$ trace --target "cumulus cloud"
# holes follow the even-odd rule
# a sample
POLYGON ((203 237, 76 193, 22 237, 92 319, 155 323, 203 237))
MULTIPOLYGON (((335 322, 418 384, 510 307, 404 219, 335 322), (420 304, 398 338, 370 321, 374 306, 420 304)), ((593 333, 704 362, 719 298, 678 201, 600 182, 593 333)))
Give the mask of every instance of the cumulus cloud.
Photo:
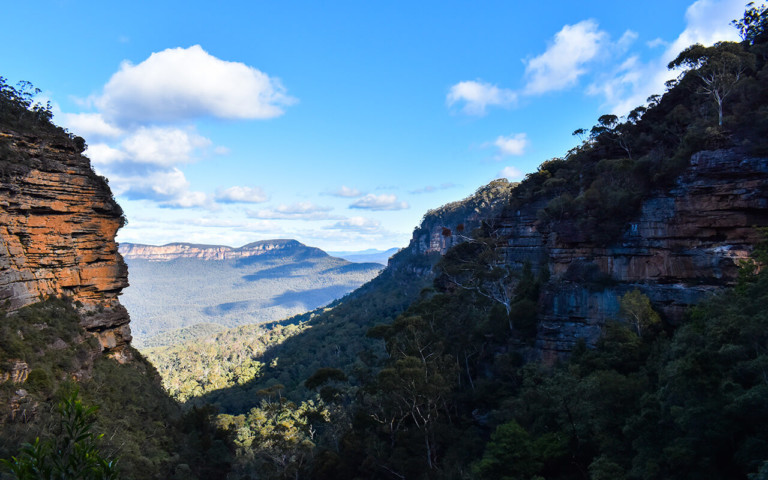
POLYGON ((212 141, 191 131, 172 127, 141 127, 122 141, 121 146, 128 158, 137 163, 145 163, 167 167, 192 162, 194 150, 209 146, 212 141))
POLYGON ((62 117, 62 124, 74 133, 88 139, 117 138, 125 133, 122 129, 107 122, 100 113, 80 113, 76 114, 70 113, 65 113, 61 115, 62 117))
POLYGON ((497 147, 500 156, 509 156, 511 155, 518 156, 523 154, 529 143, 526 133, 519 133, 517 134, 512 134, 508 136, 500 136, 492 143, 497 147))
POLYGON ((85 151, 99 173, 107 176, 116 195, 129 199, 153 201, 163 207, 186 208, 199 207, 216 208, 215 200, 224 203, 257 203, 266 201, 267 197, 260 188, 237 186, 218 190, 215 196, 194 190, 179 167, 210 155, 227 155, 231 151, 223 146, 213 146, 209 139, 198 134, 190 122, 199 117, 212 117, 228 119, 264 119, 283 115, 285 107, 296 102, 287 92, 279 80, 243 63, 220 60, 196 45, 188 48, 171 48, 153 54, 138 64, 125 61, 104 86, 100 94, 91 97, 81 105, 95 108, 96 112, 71 114, 62 112, 63 123, 75 132, 97 141, 85 151))
POLYGON ((457 83, 451 87, 446 99, 447 105, 450 107, 457 103, 463 102, 464 106, 461 110, 464 114, 479 116, 486 115, 486 106, 494 106, 507 107, 513 105, 517 98, 517 94, 511 90, 498 87, 478 80, 479 81, 465 81, 457 83))
POLYGON ((99 144, 88 145, 88 146, 84 153, 91 161, 95 165, 105 165, 112 164, 124 161, 127 157, 127 154, 123 151, 119 149, 113 148, 104 143, 97 143, 99 144))
POLYGON ((595 59, 608 42, 608 34, 598 29, 598 24, 593 20, 586 20, 573 25, 565 25, 555 36, 553 41, 544 53, 527 61, 526 66, 526 72, 527 82, 525 88, 525 94, 541 94, 546 92, 565 89, 575 84, 580 76, 586 73, 585 64, 595 59))
POLYGON ((121 195, 131 200, 150 200, 158 203, 160 207, 180 208, 211 207, 211 199, 204 192, 190 191, 190 184, 181 170, 174 168, 173 169, 152 171, 146 175, 124 175, 116 174, 110 176, 111 184, 116 195, 121 195))
POLYGON ((662 94, 665 90, 665 82, 676 77, 679 72, 669 71, 666 66, 683 50, 694 43, 710 45, 718 41, 739 41, 738 32, 730 23, 732 19, 741 17, 744 11, 744 2, 737 0, 698 0, 688 7, 685 14, 686 28, 676 39, 669 43, 661 39, 655 39, 648 43, 649 48, 667 45, 660 56, 648 62, 642 62, 635 56, 631 56, 610 72, 593 83, 587 90, 589 94, 604 96, 605 105, 613 114, 624 115, 634 107, 644 104, 649 95, 662 94))
POLYGON ((400 210, 409 208, 408 202, 399 201, 395 195, 391 194, 384 194, 378 195, 372 194, 368 194, 351 204, 349 208, 358 209, 365 209, 377 211, 392 210, 400 210))
POLYGON ((512 166, 508 166, 503 169, 497 174, 497 178, 505 178, 511 181, 520 181, 523 177, 523 173, 517 168, 512 166))
POLYGON ((346 186, 341 186, 340 188, 328 194, 335 196, 345 198, 353 198, 358 197, 362 195, 361 191, 355 188, 351 188, 346 186))
POLYGON ((368 233, 376 233, 380 230, 381 226, 380 222, 376 220, 362 217, 352 217, 337 222, 332 225, 325 227, 327 229, 349 231, 368 233))
POLYGON ((203 192, 192 191, 190 184, 182 172, 177 166, 194 161, 199 150, 210 145, 210 141, 188 129, 165 127, 141 127, 127 135, 116 147, 102 142, 88 146, 85 154, 89 157, 99 173, 106 175, 115 194, 134 200, 148 200, 157 202, 159 206, 179 208, 209 207, 213 205, 211 197, 203 192))
POLYGON ((429 185, 419 189, 409 191, 409 193, 414 194, 432 193, 433 192, 452 188, 457 185, 453 183, 444 183, 438 186, 429 185))
POLYGON ((243 63, 221 60, 209 54, 199 44, 188 48, 170 48, 153 54, 147 59, 136 65, 126 61, 122 63, 118 72, 114 74, 105 86, 101 95, 92 100, 95 105, 107 119, 123 124, 154 122, 169 122, 207 116, 231 119, 266 119, 282 115, 286 106, 293 104, 297 101, 288 95, 281 81, 243 63))
POLYGON ((218 190, 215 197, 216 201, 223 203, 260 203, 265 202, 269 199, 261 187, 235 186, 218 190))
POLYGON ((247 211, 247 215, 251 218, 262 219, 277 219, 300 220, 324 220, 340 218, 341 217, 332 217, 327 213, 333 209, 330 207, 316 205, 311 202, 300 202, 290 205, 281 205, 273 209, 264 209, 256 211, 247 211))

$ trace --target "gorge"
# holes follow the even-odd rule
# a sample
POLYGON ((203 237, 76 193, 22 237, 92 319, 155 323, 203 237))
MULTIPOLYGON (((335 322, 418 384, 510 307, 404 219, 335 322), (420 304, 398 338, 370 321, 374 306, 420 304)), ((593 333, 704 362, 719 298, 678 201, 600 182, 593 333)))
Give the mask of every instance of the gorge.
MULTIPOLYGON (((464 199, 427 212, 406 247, 391 256, 386 267, 345 262, 293 240, 261 241, 239 248, 187 244, 117 246, 114 235, 125 221, 105 179, 94 173, 83 140, 51 124, 51 111, 20 101, 16 90, 2 83, 0 120, 0 455, 11 468, 35 457, 23 442, 56 441, 65 429, 54 405, 74 396, 99 407, 90 426, 103 434, 97 450, 116 455, 124 478, 494 479, 763 478, 768 472, 768 312, 768 109, 768 36, 760 35, 707 47, 693 66, 668 86, 668 91, 622 118, 604 114, 582 142, 561 157, 547 160, 520 182, 495 180, 464 199), (222 323, 235 329, 193 336, 154 356, 157 368, 132 346, 131 320, 119 296, 130 280, 130 269, 165 270, 165 286, 141 290, 149 309, 160 303, 181 311, 205 283, 235 282, 210 295, 201 311, 231 313, 222 323), (351 273, 359 287, 332 285, 333 296, 310 306, 302 292, 290 298, 312 310, 252 330, 242 313, 252 294, 230 299, 236 289, 277 274, 284 285, 287 278, 351 273), (726 108, 701 93, 701 78, 727 54, 745 60, 726 108), (176 285, 197 274, 195 288, 176 285)), ((180 331, 147 321, 141 335, 180 331)), ((764 28, 768 9, 753 11, 764 28)))

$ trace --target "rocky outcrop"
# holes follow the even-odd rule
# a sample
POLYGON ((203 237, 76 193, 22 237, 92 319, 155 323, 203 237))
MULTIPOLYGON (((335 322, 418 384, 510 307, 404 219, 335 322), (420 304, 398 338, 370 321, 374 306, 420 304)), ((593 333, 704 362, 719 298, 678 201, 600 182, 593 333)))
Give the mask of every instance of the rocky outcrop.
POLYGON ((462 242, 469 238, 473 230, 481 226, 483 221, 488 221, 501 213, 509 202, 511 192, 516 184, 509 182, 505 179, 498 179, 480 188, 471 196, 463 200, 447 204, 439 208, 428 211, 424 216, 420 227, 415 231, 409 246, 416 254, 427 254, 434 253, 445 254, 449 248, 462 242))
POLYGON ((62 131, 43 131, 33 134, 23 134, 0 127, 0 304, 10 312, 49 296, 62 296, 70 298, 78 308, 84 328, 95 335, 106 352, 122 360, 131 339, 128 313, 118 300, 119 293, 127 284, 127 269, 117 250, 115 235, 124 222, 121 209, 115 202, 105 179, 95 174, 88 159, 82 155, 83 144, 70 138, 62 131))
POLYGON ((282 239, 254 242, 238 248, 216 245, 204 245, 184 243, 173 243, 160 246, 126 243, 120 244, 119 251, 125 259, 142 259, 152 261, 169 261, 182 258, 192 258, 206 260, 229 260, 269 254, 281 255, 300 248, 305 249, 317 250, 317 253, 321 253, 319 249, 308 247, 295 240, 282 239))
POLYGON ((736 282, 739 261, 747 258, 762 235, 756 227, 768 226, 768 159, 747 157, 733 150, 702 151, 692 157, 690 166, 671 189, 656 193, 644 201, 639 215, 631 221, 618 241, 606 246, 598 246, 576 233, 570 236, 568 225, 558 225, 557 232, 544 230, 537 220, 537 211, 544 203, 530 204, 505 216, 501 231, 506 241, 503 251, 505 263, 518 270, 527 262, 535 269, 547 268, 552 275, 549 285, 540 297, 540 322, 535 346, 542 358, 551 360, 570 350, 580 338, 594 345, 606 320, 618 317, 620 296, 636 288, 650 298, 655 308, 671 323, 679 322, 689 307, 706 296, 736 282))
POLYGON ((450 248, 470 239, 473 231, 478 228, 485 222, 494 222, 494 218, 502 212, 509 202, 511 193, 516 184, 499 178, 480 188, 472 195, 460 201, 453 202, 436 209, 430 210, 425 214, 419 227, 415 229, 408 246, 389 258, 386 274, 394 274, 398 271, 428 279, 433 278, 433 268, 440 256, 445 254, 450 248))
POLYGON ((24 383, 28 378, 30 371, 29 365, 23 361, 18 359, 14 359, 9 361, 5 371, 0 371, 0 384, 9 381, 13 383, 24 383))

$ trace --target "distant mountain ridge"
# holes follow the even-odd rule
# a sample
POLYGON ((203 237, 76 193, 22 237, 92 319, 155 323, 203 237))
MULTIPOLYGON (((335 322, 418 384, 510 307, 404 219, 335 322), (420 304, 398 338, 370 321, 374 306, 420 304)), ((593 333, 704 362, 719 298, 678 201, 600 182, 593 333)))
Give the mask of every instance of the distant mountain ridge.
POLYGON ((293 250, 304 249, 322 256, 328 254, 317 248, 307 246, 295 240, 289 239, 275 239, 253 242, 240 247, 233 247, 222 245, 212 245, 185 243, 179 242, 171 243, 160 246, 124 242, 119 245, 119 251, 125 259, 143 259, 153 261, 168 261, 183 258, 196 258, 206 260, 225 260, 236 259, 258 255, 283 253, 293 250))

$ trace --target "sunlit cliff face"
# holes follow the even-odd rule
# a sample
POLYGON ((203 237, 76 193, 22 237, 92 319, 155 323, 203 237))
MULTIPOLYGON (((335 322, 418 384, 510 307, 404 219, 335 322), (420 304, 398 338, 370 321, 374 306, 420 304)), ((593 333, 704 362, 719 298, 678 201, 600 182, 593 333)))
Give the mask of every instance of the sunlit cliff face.
POLYGON ((117 250, 115 234, 122 225, 121 211, 115 202, 105 181, 92 171, 89 160, 80 154, 80 150, 68 137, 54 134, 21 135, 8 131, 0 131, 3 150, 0 159, 0 300, 6 308, 14 310, 49 296, 67 296, 78 306, 84 327, 98 338, 102 349, 120 358, 124 348, 131 340, 128 314, 118 301, 119 292, 128 285, 126 267, 117 250))

